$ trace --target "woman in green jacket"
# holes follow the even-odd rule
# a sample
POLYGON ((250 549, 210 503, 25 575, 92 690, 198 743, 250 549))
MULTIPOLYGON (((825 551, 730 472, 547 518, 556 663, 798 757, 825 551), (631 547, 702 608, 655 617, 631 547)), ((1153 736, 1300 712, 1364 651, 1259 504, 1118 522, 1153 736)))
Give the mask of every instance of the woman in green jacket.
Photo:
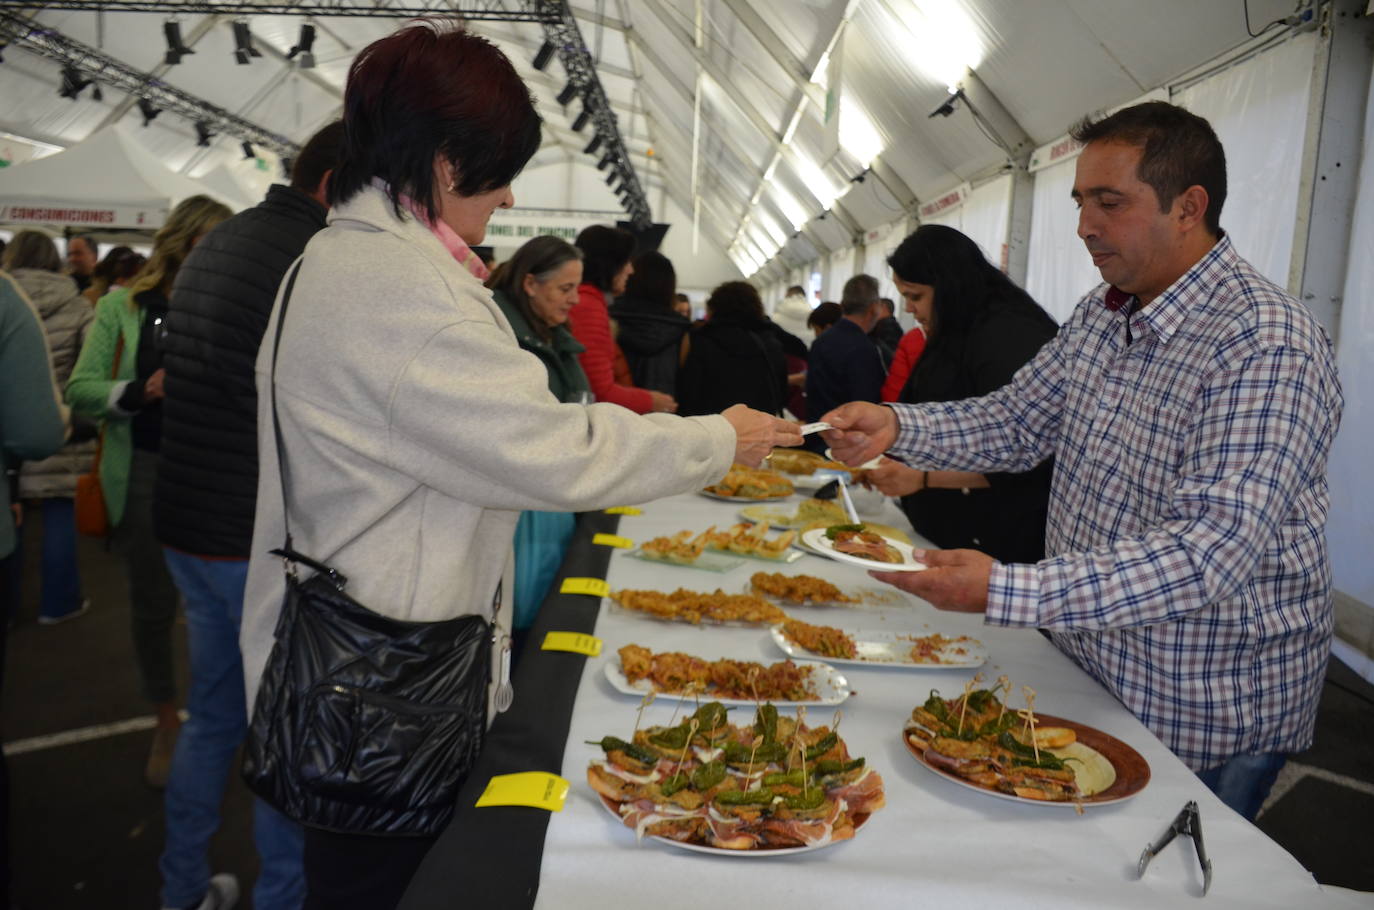
MULTIPOLYGON (((585 348, 567 328, 568 313, 578 302, 577 290, 582 278, 581 250, 551 235, 531 239, 495 270, 487 282, 499 307, 510 323, 522 348, 539 358, 548 372, 550 392, 561 402, 590 403, 590 385, 577 357, 585 348)), ((525 511, 517 524, 514 545, 515 562, 514 627, 517 640, 531 625, 566 552, 576 522, 572 513, 525 511)))
POLYGON ((171 633, 178 597, 153 530, 151 509, 161 431, 162 367, 158 336, 178 269, 199 238, 233 212, 208 196, 194 196, 179 202, 155 236, 151 256, 127 288, 117 288, 101 298, 66 390, 66 399, 77 413, 102 421, 103 443, 99 474, 114 545, 127 565, 134 643, 145 696, 155 705, 158 722, 144 777, 152 787, 165 787, 180 721, 176 709, 171 633))

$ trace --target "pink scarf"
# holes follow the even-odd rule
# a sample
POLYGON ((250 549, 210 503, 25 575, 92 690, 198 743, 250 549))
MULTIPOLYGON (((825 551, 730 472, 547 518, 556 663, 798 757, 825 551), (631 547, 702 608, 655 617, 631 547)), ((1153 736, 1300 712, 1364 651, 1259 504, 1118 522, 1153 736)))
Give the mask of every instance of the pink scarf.
MULTIPOLYGON (((424 224, 444 246, 455 260, 479 280, 485 282, 490 273, 479 256, 475 254, 467 243, 448 225, 441 220, 431 221, 424 209, 408 196, 401 194, 400 201, 417 219, 420 223, 424 224)), ((373 184, 386 193, 386 184, 377 178, 373 184)))

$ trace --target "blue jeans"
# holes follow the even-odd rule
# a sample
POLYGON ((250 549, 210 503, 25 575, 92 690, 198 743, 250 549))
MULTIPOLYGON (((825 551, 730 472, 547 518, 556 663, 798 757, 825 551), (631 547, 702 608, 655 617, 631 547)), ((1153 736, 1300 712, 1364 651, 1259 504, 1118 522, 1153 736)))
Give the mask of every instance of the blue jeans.
POLYGON ((42 526, 42 588, 39 615, 51 619, 60 618, 80 608, 82 597, 76 547, 77 543, 74 516, 74 500, 69 498, 49 498, 41 500, 42 526))
POLYGON ((1198 773, 1199 779, 1220 798, 1222 802, 1250 821, 1254 820, 1288 757, 1285 753, 1239 754, 1218 767, 1198 773))
MULTIPOLYGON (((179 734, 164 800, 167 834, 161 865, 164 907, 194 907, 205 895, 211 873, 207 850, 220 822, 220 808, 237 751, 247 731, 247 717, 241 654, 238 640, 248 560, 208 560, 168 549, 164 551, 169 572, 184 598, 189 640, 191 683, 187 706, 190 716, 179 734)), ((265 910, 299 910, 305 896, 302 828, 257 799, 254 812, 254 838, 262 867, 253 892, 254 907, 265 910)))

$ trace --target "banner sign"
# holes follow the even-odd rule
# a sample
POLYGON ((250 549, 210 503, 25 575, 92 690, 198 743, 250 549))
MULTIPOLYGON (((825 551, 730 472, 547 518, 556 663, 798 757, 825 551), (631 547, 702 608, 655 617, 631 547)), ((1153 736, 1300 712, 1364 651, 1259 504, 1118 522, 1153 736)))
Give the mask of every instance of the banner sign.
POLYGON ((957 208, 963 204, 971 190, 970 184, 964 183, 930 202, 921 205, 919 211, 920 216, 923 220, 957 208))
POLYGON ((496 246, 519 245, 536 236, 549 235, 572 241, 582 229, 593 224, 613 224, 625 215, 621 212, 601 212, 597 211, 575 212, 535 212, 514 210, 516 211, 496 211, 488 223, 484 244, 496 246))
POLYGON ((69 226, 83 228, 143 228, 156 229, 163 225, 168 210, 115 204, 105 205, 87 203, 77 204, 60 201, 0 201, 0 224, 25 225, 69 226))

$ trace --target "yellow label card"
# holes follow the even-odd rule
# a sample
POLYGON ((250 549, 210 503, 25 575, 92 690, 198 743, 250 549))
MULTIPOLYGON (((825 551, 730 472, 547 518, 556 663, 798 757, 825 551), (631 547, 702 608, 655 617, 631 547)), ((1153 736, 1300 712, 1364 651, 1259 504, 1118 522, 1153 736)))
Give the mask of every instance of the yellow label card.
POLYGON ((603 597, 608 595, 610 591, 609 585, 604 579, 583 577, 570 577, 564 579, 560 589, 560 593, 581 594, 603 597))
POLYGON ((476 803, 476 807, 499 806, 527 806, 559 813, 563 807, 570 785, 567 780, 557 775, 545 772, 523 772, 492 777, 476 803))
POLYGON ((593 538, 593 544, 627 549, 635 547, 634 541, 626 537, 607 533, 596 533, 593 538))
POLYGON ((642 515, 642 509, 633 506, 609 507, 603 511, 608 514, 616 514, 632 516, 642 515))
POLYGON ((572 652, 594 657, 600 654, 602 647, 602 640, 589 634, 560 631, 552 631, 547 634, 542 646, 542 650, 555 650, 572 652))

